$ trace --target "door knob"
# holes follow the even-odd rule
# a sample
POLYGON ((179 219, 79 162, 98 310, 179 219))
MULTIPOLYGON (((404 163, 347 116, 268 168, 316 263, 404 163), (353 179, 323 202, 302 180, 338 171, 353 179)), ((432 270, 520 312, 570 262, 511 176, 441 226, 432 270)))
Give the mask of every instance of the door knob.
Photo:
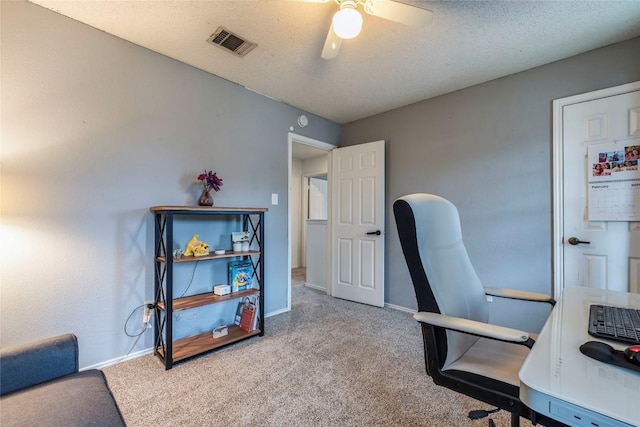
POLYGON ((370 235, 379 235, 377 236, 381 235, 381 231, 379 230, 377 230, 372 232, 368 232, 365 234, 370 235))
POLYGON ((590 244, 590 242, 588 241, 582 241, 579 239, 575 237, 571 237, 568 239, 568 243, 572 245, 585 244, 590 244))

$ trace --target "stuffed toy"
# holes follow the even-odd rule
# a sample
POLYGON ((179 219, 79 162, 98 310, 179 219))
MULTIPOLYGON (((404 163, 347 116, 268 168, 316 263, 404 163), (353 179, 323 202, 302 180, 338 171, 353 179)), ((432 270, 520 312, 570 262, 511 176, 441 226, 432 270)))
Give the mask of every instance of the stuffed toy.
POLYGON ((184 256, 192 256, 197 257, 202 256, 209 255, 209 245, 205 242, 198 240, 199 236, 198 234, 194 234, 190 241, 188 243, 184 252, 184 256))

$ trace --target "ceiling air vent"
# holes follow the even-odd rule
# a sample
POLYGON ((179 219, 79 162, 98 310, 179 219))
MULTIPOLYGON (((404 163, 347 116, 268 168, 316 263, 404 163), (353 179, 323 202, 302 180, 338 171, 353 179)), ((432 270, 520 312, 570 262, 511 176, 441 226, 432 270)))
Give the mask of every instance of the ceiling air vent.
POLYGON ((256 47, 257 44, 246 40, 223 27, 219 27, 207 40, 208 42, 218 46, 238 56, 243 57, 256 47))

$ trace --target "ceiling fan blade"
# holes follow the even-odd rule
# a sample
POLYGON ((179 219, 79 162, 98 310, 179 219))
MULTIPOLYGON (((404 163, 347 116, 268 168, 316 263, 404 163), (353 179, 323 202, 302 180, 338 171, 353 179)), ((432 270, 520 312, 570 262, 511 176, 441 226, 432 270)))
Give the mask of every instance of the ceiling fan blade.
POLYGON ((321 55, 322 59, 328 60, 332 59, 336 57, 341 47, 342 39, 336 35, 333 30, 333 26, 332 24, 327 35, 321 55))
POLYGON ((431 11, 414 6, 389 0, 365 0, 364 7, 365 12, 371 15, 403 24, 411 26, 422 26, 427 24, 431 21, 433 13, 431 11))

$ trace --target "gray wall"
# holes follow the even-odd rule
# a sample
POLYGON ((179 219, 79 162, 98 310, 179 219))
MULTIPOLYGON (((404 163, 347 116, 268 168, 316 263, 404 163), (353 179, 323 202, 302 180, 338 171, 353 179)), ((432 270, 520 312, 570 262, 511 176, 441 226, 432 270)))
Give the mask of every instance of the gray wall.
MULTIPOLYGON (((299 134, 337 145, 342 128, 338 124, 310 115, 310 125, 300 130, 295 120, 303 111, 278 102, 35 5, 27 2, 1 2, 1 122, 2 154, 0 183, 2 236, 0 245, 1 343, 2 347, 70 331, 79 336, 81 367, 123 357, 135 342, 122 332, 128 314, 153 295, 153 222, 149 206, 195 204, 200 190, 194 179, 204 168, 216 170, 225 181, 221 191, 213 195, 217 206, 266 206, 266 313, 274 313, 287 308, 287 166, 289 126, 299 134), (280 205, 271 207, 271 193, 279 193, 280 205)), ((135 345, 134 352, 152 347, 150 331, 135 345)))
MULTIPOLYGON (((277 312, 286 308, 287 132, 293 125, 297 134, 339 145, 341 126, 315 116, 304 130, 297 127, 296 118, 302 111, 261 96, 229 82, 131 44, 30 3, 0 2, 1 95, 0 230, 0 345, 4 346, 71 331, 79 335, 82 367, 122 358, 135 342, 123 334, 123 325, 132 310, 153 294, 153 228, 149 205, 194 204, 199 192, 194 177, 202 168, 213 168, 225 179, 222 191, 214 195, 217 206, 267 206, 266 312, 277 312), (271 192, 280 194, 280 206, 270 206, 271 192)), ((346 125, 343 140, 345 145, 382 139, 388 140, 387 209, 399 195, 419 191, 435 192, 451 199, 460 208, 467 246, 485 284, 526 289, 549 291, 551 215, 550 164, 551 100, 640 79, 640 39, 627 42, 346 125)), ((392 214, 387 215, 387 303, 415 308, 415 301, 394 228, 392 214)), ((132 351, 149 348, 152 341, 148 332, 132 351)))
POLYGON ((399 243, 391 205, 397 197, 414 192, 426 192, 438 194, 452 201, 460 212, 466 248, 485 286, 501 286, 551 293, 552 264, 551 259, 552 190, 551 161, 552 100, 573 95, 640 80, 640 37, 631 40, 462 90, 348 124, 343 127, 342 146, 382 139, 387 142, 386 303, 416 309, 415 296, 399 243))

